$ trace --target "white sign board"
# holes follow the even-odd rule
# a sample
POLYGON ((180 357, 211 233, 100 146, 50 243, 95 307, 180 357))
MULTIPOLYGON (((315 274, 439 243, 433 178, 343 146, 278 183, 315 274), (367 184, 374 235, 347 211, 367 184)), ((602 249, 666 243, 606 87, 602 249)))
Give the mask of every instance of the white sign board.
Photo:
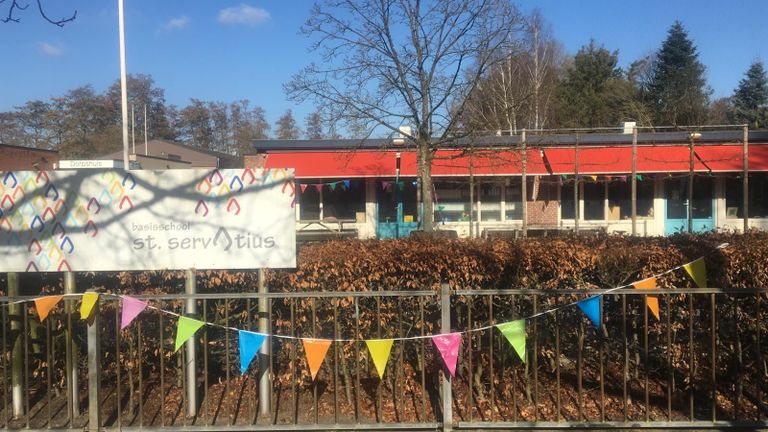
POLYGON ((113 271, 178 269, 242 269, 295 267, 295 187, 293 171, 284 169, 256 170, 251 169, 136 171, 86 169, 74 171, 0 171, 0 272, 113 271))

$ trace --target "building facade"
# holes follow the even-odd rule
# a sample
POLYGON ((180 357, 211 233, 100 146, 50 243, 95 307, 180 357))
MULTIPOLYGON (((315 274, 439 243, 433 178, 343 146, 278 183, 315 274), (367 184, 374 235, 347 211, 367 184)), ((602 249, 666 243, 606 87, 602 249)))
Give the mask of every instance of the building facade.
MULTIPOLYGON (((432 169, 435 197, 435 226, 441 230, 455 230, 459 236, 483 236, 520 231, 525 212, 528 232, 595 230, 628 234, 632 232, 632 182, 636 184, 634 233, 643 236, 665 235, 688 230, 690 220, 691 231, 744 229, 744 168, 748 169, 748 227, 768 230, 768 132, 734 130, 728 131, 638 133, 586 134, 499 136, 459 141, 436 151, 432 169)), ((421 225, 415 148, 408 141, 398 145, 396 140, 254 140, 255 153, 245 156, 245 167, 295 167, 297 230, 327 229, 356 232, 359 238, 403 237, 421 225)))

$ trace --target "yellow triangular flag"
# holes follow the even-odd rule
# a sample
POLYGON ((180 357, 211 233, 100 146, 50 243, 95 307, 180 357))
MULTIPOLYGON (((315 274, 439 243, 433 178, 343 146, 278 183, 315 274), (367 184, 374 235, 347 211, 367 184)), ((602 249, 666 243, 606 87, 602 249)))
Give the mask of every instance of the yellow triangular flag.
MULTIPOLYGON (((659 310, 659 306, 658 297, 654 295, 646 295, 646 303, 648 307, 656 318, 658 320, 660 320, 659 310)), ((653 289, 657 288, 657 282, 655 277, 651 277, 635 283, 634 282, 633 286, 638 289, 653 289)))
POLYGON ((323 339, 302 339, 302 343, 304 347, 312 378, 314 380, 323 362, 332 341, 323 339))
POLYGON ((38 298, 34 300, 35 305, 41 322, 46 318, 51 310, 63 299, 63 295, 56 295, 52 296, 47 296, 38 298))
POLYGON ((80 312, 81 316, 81 320, 85 320, 89 318, 93 309, 97 302, 99 298, 99 294, 94 292, 86 292, 82 298, 80 312))
POLYGON ((699 288, 707 288, 706 270, 706 266, 703 257, 682 266, 694 281, 699 288))
POLYGON ((380 339, 378 340, 364 340, 367 346, 379 376, 382 380, 394 340, 392 339, 380 339))

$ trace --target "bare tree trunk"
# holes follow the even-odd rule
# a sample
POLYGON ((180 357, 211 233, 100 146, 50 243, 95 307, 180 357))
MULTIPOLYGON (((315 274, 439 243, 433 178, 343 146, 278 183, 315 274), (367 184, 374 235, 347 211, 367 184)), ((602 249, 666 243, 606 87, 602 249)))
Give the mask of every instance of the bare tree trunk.
POLYGON ((422 187, 422 197, 424 210, 423 217, 423 228, 425 232, 432 232, 434 229, 433 217, 434 219, 433 200, 433 184, 431 176, 431 172, 433 156, 429 147, 429 138, 420 136, 417 141, 420 172, 422 187))

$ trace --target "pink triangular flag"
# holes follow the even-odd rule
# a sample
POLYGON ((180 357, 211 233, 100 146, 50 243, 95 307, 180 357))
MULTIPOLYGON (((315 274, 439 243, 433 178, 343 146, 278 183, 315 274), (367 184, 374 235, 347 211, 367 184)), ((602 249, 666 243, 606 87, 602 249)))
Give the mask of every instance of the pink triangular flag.
POLYGON ((323 184, 315 184, 314 186, 318 193, 322 192, 323 184))
POLYGON ((445 364, 452 377, 455 376, 456 367, 461 341, 461 333, 455 332, 456 333, 451 333, 432 336, 432 340, 440 353, 445 364))
POLYGON ((301 192, 304 193, 307 188, 308 185, 306 184, 300 184, 301 192))
POLYGON ((147 303, 138 299, 132 297, 126 296, 122 296, 121 330, 125 328, 147 307, 147 303))

